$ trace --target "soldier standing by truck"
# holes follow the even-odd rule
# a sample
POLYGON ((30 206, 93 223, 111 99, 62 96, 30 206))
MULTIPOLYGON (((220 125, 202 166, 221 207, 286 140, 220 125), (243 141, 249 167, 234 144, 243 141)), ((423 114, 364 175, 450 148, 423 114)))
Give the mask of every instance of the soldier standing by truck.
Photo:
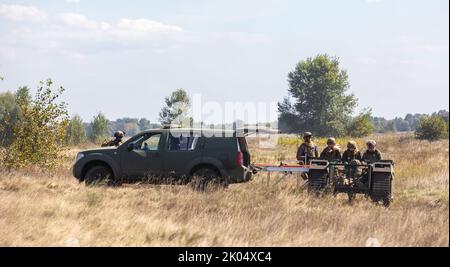
POLYGON ((114 139, 103 143, 102 146, 102 147, 106 147, 115 146, 117 147, 121 145, 122 144, 122 140, 125 135, 126 134, 122 131, 116 131, 114 135, 114 139))

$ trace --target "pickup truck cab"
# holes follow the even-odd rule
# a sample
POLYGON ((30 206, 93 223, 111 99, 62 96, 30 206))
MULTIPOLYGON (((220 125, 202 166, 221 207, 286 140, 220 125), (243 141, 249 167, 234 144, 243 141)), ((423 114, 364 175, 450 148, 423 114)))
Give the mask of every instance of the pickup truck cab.
POLYGON ((245 136, 238 136, 235 131, 224 131, 185 129, 159 129, 145 131, 131 138, 118 147, 101 148, 83 151, 78 153, 73 170, 73 174, 79 181, 83 181, 88 184, 105 179, 112 182, 137 181, 151 177, 155 179, 174 178, 189 182, 194 177, 216 177, 228 183, 240 183, 250 181, 252 174, 250 167, 250 157, 245 136))

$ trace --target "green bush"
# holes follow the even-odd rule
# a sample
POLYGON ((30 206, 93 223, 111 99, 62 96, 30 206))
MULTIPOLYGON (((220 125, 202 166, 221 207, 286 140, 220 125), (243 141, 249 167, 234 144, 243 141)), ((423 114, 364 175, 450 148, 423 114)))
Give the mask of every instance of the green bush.
POLYGON ((90 137, 91 141, 98 144, 104 142, 109 136, 108 130, 108 126, 109 122, 105 115, 101 113, 98 113, 93 119, 91 122, 91 126, 92 130, 90 137))
POLYGON ((27 103, 31 102, 31 97, 29 93, 29 87, 20 87, 15 93, 9 92, 1 93, 0 96, 0 147, 8 147, 12 143, 13 139, 13 129, 14 127, 22 117, 20 109, 17 103, 17 99, 22 99, 22 102, 27 103))
POLYGON ((86 140, 86 134, 84 124, 80 116, 78 115, 74 115, 69 122, 68 125, 65 138, 65 141, 67 145, 77 145, 85 142, 86 140))
POLYGON ((34 99, 29 99, 28 94, 18 94, 17 101, 22 117, 16 124, 12 125, 13 133, 14 137, 11 144, 7 149, 6 154, 5 165, 9 168, 17 168, 35 166, 46 168, 51 168, 60 163, 60 154, 64 139, 67 123, 67 107, 64 102, 58 103, 56 102, 64 90, 61 86, 54 92, 51 87, 53 83, 49 78, 46 82, 41 81, 34 99))
POLYGON ((442 117, 436 116, 425 116, 420 119, 415 135, 417 139, 433 141, 448 137, 448 126, 446 122, 442 117))
POLYGON ((347 127, 347 134, 348 136, 360 138, 361 137, 365 137, 373 133, 374 132, 374 128, 371 117, 371 111, 369 110, 365 110, 351 120, 347 127))
POLYGON ((19 110, 16 104, 15 97, 14 93, 8 92, 0 94, 0 147, 7 147, 11 144, 13 137, 13 133, 11 125, 15 124, 19 117, 19 110))

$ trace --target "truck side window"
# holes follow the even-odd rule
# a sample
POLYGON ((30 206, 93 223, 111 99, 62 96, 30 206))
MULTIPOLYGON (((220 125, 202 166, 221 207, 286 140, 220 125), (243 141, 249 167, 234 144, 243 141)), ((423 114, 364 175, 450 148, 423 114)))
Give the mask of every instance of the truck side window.
POLYGON ((189 151, 194 150, 198 139, 198 137, 194 137, 190 136, 189 137, 181 136, 177 137, 170 135, 169 136, 169 150, 172 151, 189 151))
POLYGON ((144 135, 136 140, 134 143, 134 150, 154 151, 157 151, 159 148, 159 144, 161 136, 161 134, 154 134, 152 135, 144 135))

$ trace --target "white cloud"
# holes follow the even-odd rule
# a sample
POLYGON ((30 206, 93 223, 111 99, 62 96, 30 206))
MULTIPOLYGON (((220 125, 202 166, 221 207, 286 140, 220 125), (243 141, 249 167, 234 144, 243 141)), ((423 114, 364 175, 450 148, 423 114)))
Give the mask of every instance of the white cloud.
POLYGON ((63 13, 59 14, 49 14, 48 18, 45 22, 38 25, 31 25, 18 23, 13 27, 6 29, 3 33, 4 38, 0 39, 0 46, 7 47, 13 47, 18 46, 22 49, 30 49, 34 51, 48 52, 57 51, 61 52, 68 51, 79 54, 94 53, 99 51, 121 49, 121 51, 139 49, 144 47, 152 50, 165 48, 166 49, 186 40, 188 33, 184 32, 181 27, 147 19, 133 19, 125 18, 114 21, 108 22, 92 19, 78 13, 63 13))
POLYGON ((32 6, 16 5, 0 4, 0 17, 10 20, 15 21, 31 21, 35 22, 47 20, 48 16, 47 13, 37 8, 32 6))
POLYGON ((109 23, 92 20, 80 14, 74 13, 64 13, 57 16, 67 25, 84 28, 90 30, 107 30, 111 27, 109 23))
POLYGON ((117 24, 117 28, 121 30, 137 32, 178 32, 182 31, 182 28, 172 25, 168 25, 155 21, 144 19, 121 19, 117 24))
POLYGON ((111 23, 90 19, 78 13, 65 13, 55 16, 63 23, 62 27, 56 27, 51 34, 52 36, 61 37, 60 39, 84 40, 113 42, 116 41, 135 41, 135 42, 155 40, 162 38, 166 38, 183 31, 181 27, 178 26, 165 24, 160 22, 146 19, 121 19, 115 22, 111 23))
MULTIPOLYGON (((91 33, 107 35, 122 38, 130 37, 134 39, 139 38, 144 38, 153 37, 157 35, 180 32, 183 31, 181 27, 174 25, 170 25, 155 21, 142 18, 134 19, 124 18, 112 23, 100 21, 88 18, 82 14, 74 13, 63 13, 50 16, 45 12, 33 6, 0 4, 0 18, 4 18, 10 20, 19 22, 22 21, 45 21, 49 22, 47 26, 52 27, 61 26, 61 21, 64 27, 69 26, 70 32, 85 36, 91 33)), ((65 0, 68 2, 77 2, 80 0, 65 0)))
POLYGON ((182 28, 178 26, 164 24, 159 22, 146 19, 121 19, 115 23, 111 24, 106 22, 90 19, 80 14, 76 13, 65 13, 57 16, 64 24, 70 26, 93 31, 96 30, 107 32, 118 35, 131 34, 140 34, 143 36, 150 34, 181 32, 182 28))
POLYGON ((62 52, 69 51, 80 54, 95 53, 100 51, 120 49, 121 51, 130 50, 165 51, 169 49, 177 49, 183 45, 230 42, 243 44, 267 42, 267 38, 262 35, 237 32, 214 32, 206 33, 186 32, 179 26, 143 18, 134 19, 124 18, 113 21, 103 21, 90 18, 78 13, 62 13, 58 14, 49 14, 45 22, 37 25, 25 25, 18 23, 13 27, 6 29, 3 33, 4 38, 0 39, 0 46, 18 47, 22 49, 31 49, 31 51, 51 52, 58 51, 62 52))
POLYGON ((73 4, 71 3, 75 3, 75 4, 80 2, 80 0, 65 0, 65 2, 73 4))

